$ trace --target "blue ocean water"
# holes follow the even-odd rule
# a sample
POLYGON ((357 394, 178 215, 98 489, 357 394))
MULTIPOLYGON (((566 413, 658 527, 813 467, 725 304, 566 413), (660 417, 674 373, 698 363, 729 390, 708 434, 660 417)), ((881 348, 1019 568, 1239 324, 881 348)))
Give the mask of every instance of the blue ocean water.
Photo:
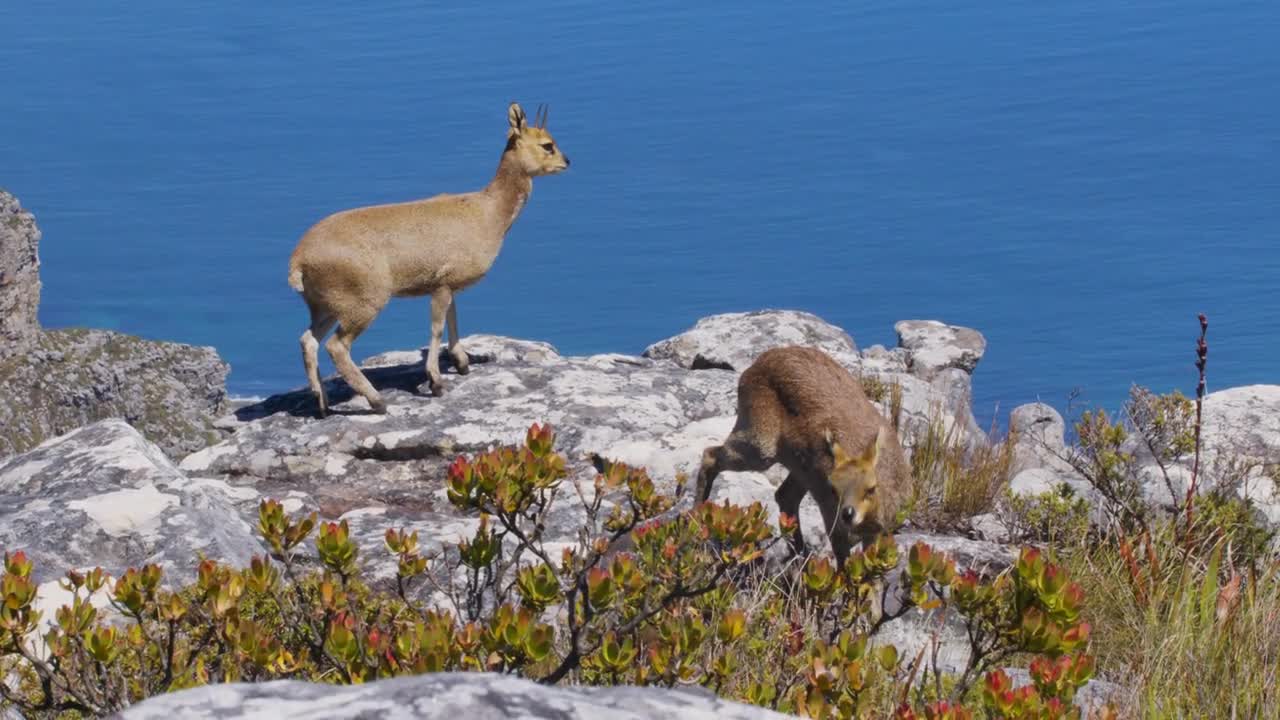
MULTIPOLYGON (((568 174, 540 180, 490 276, 459 299, 462 330, 546 339, 568 353, 635 352, 708 314, 765 307, 808 309, 848 329, 860 344, 891 343, 898 318, 936 318, 981 329, 990 345, 974 381, 980 419, 1036 398, 1061 406, 1075 387, 1092 403, 1115 407, 1133 382, 1192 391, 1196 312, 1210 315, 1210 388, 1279 380, 1280 184, 1280 6, 1265 0, 1066 0, 1054 3, 903 0, 848 3, 601 3, 573 0, 526 3, 155 1, 108 3, 77 0, 6 4, 0 13, 0 182, 36 213, 44 231, 42 320, 47 326, 88 325, 216 347, 232 364, 233 393, 264 394, 304 384, 297 343, 307 313, 286 283, 287 256, 306 226, 340 208, 478 188, 489 180, 504 142, 506 102, 551 103, 550 128, 574 163, 568 174)), ((356 344, 356 357, 424 344, 429 325, 426 300, 398 300, 356 344)))

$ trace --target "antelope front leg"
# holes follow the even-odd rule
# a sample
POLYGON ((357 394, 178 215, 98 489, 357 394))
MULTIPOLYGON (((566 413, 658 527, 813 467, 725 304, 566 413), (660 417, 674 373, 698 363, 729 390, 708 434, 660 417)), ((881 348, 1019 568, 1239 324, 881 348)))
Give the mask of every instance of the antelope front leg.
POLYGON ((469 357, 465 351, 460 348, 459 343, 460 338, 457 319, 456 297, 449 304, 447 320, 449 335, 448 350, 452 359, 455 370, 460 375, 467 375, 469 371, 469 357))
POLYGON ((426 373, 431 391, 434 396, 441 396, 444 392, 444 386, 439 367, 439 360, 441 340, 449 307, 452 303, 452 292, 447 288, 440 288, 431 295, 431 335, 428 354, 426 361, 426 373))

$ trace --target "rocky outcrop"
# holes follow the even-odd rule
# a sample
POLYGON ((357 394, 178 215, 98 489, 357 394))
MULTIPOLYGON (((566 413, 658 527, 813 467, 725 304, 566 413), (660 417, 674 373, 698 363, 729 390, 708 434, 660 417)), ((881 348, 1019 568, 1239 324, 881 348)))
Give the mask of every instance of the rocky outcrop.
MULTIPOLYGON (((307 390, 292 391, 239 409, 213 423, 227 439, 186 456, 177 468, 159 464, 168 479, 147 494, 161 521, 181 506, 182 493, 165 489, 184 478, 205 478, 222 490, 218 498, 240 522, 252 526, 262 497, 280 498, 291 509, 317 509, 325 518, 347 518, 360 544, 376 548, 388 526, 417 528, 428 544, 450 542, 471 531, 475 518, 457 516, 444 498, 442 479, 454 455, 521 441, 530 423, 551 423, 558 432, 558 447, 570 460, 571 482, 590 483, 596 472, 591 458, 602 457, 647 468, 661 491, 673 492, 678 473, 692 474, 704 447, 722 441, 735 422, 737 370, 690 370, 670 360, 621 355, 564 357, 547 344, 479 335, 464 341, 475 370, 450 382, 450 391, 442 400, 417 393, 424 377, 422 351, 384 353, 365 362, 369 377, 388 401, 389 413, 377 416, 337 377, 325 381, 335 413, 317 420, 314 400, 307 390)), ((905 435, 945 404, 967 413, 967 398, 936 378, 932 384, 902 372, 901 353, 875 348, 867 355, 870 372, 902 383, 905 435)), ((80 448, 94 441, 110 445, 99 426, 93 433, 70 435, 12 461, 9 477, 29 475, 33 466, 70 476, 87 471, 80 448)), ((730 473, 716 485, 717 497, 729 496, 746 503, 757 499, 774 511, 772 494, 784 471, 778 467, 766 474, 730 473)), ((94 343, 103 362, 62 359, 68 371, 112 373, 126 353, 117 336, 87 332, 76 343, 94 343)), ((738 317, 750 327, 791 317, 804 325, 798 337, 839 338, 844 333, 810 316, 758 313, 738 317)), ((552 541, 570 540, 582 523, 571 503, 547 519, 552 541)), ((112 481, 135 492, 136 482, 101 472, 95 481, 72 489, 81 501, 101 496, 112 481)), ((808 499, 802 509, 806 530, 817 547, 825 542, 816 508, 808 499)), ((375 579, 392 576, 395 567, 378 553, 369 553, 368 571, 375 579)), ((57 571, 85 560, 72 546, 64 558, 49 557, 57 571)), ((844 358, 857 369, 863 361, 848 339, 844 358)), ((208 375, 197 365, 182 374, 192 383, 208 375)), ((148 398, 140 388, 121 393, 121 402, 148 398)), ((31 505, 27 510, 61 514, 61 505, 31 505)), ((23 383, 28 392, 44 391, 37 377, 23 383)), ((47 334, 37 345, 74 334, 69 331, 47 334)), ((760 341, 746 329, 736 334, 747 344, 760 341)), ((167 362, 174 368, 185 355, 177 348, 167 362)), ((163 408, 176 407, 177 399, 150 401, 163 408)), ((25 535, 14 530, 8 544, 25 542, 25 535)), ((39 521, 28 519, 23 532, 35 532, 39 521)), ((66 351, 56 347, 40 351, 52 356, 66 351)), ((142 371, 137 370, 120 379, 122 386, 142 371)), ((63 393, 96 383, 81 381, 63 393)), ((723 317, 715 324, 728 329, 731 321, 723 317)), ((65 411, 90 405, 87 399, 65 411)))
POLYGON ((708 690, 625 686, 605 688, 575 687, 548 687, 507 675, 484 673, 434 673, 343 687, 294 681, 210 685, 151 698, 117 715, 122 720, 168 720, 172 718, 227 720, 268 717, 279 720, 393 718, 408 720, 508 720, 593 720, 600 718, 639 720, 674 718, 693 720, 778 720, 789 717, 763 708, 722 700, 708 690))
POLYGON ((213 348, 145 340, 133 336, 102 330, 45 330, 17 356, 0 362, 0 458, 32 448, 45 440, 101 419, 120 418, 137 428, 173 458, 179 458, 218 439, 212 420, 227 409, 225 379, 230 369, 213 348))
POLYGON ((104 330, 40 330, 35 318, 40 290, 37 253, 40 234, 31 215, 21 210, 13 196, 0 192, 0 459, 30 449, 45 440, 104 418, 121 418, 140 430, 175 460, 218 439, 211 420, 227 411, 225 380, 230 368, 212 348, 151 341, 104 330))
POLYGON ((907 351, 909 368, 915 374, 925 379, 930 379, 939 372, 947 368, 954 368, 971 374, 986 351, 986 340, 978 331, 968 328, 948 325, 934 320, 904 320, 895 324, 895 330, 898 336, 898 345, 907 351))
POLYGON ((783 310, 763 310, 746 313, 728 313, 703 318, 687 331, 649 346, 643 353, 645 357, 671 360, 682 367, 696 370, 710 368, 743 371, 762 353, 771 348, 790 345, 803 345, 817 347, 846 365, 857 365, 857 349, 852 338, 844 331, 809 313, 783 310))
POLYGON ((1206 395, 1203 402, 1202 433, 1203 453, 1206 476, 1230 483, 1238 494, 1251 500, 1273 525, 1280 525, 1280 385, 1252 385, 1220 390, 1206 395))
MULTIPOLYGON (((698 370, 718 369, 741 373, 766 349, 793 344, 809 345, 823 350, 856 375, 868 380, 868 387, 879 388, 879 393, 871 396, 884 410, 889 398, 888 387, 895 385, 902 389, 901 424, 908 453, 914 437, 926 431, 931 421, 940 418, 948 432, 958 425, 958 438, 972 445, 988 440, 972 414, 971 372, 976 363, 972 348, 986 345, 980 333, 971 329, 932 323, 941 329, 928 336, 929 346, 919 345, 918 333, 904 336, 923 357, 972 358, 972 362, 943 366, 921 361, 912 368, 912 349, 901 347, 887 349, 876 344, 859 353, 852 336, 810 313, 786 310, 762 310, 748 313, 729 313, 702 318, 690 330, 647 347, 644 357, 672 362, 683 368, 698 370), (948 346, 946 337, 953 337, 959 345, 948 346)), ((904 321, 910 323, 928 325, 922 321, 904 321)))
POLYGON ((39 332, 37 313, 41 288, 38 251, 40 233, 31 214, 23 210, 15 197, 0 189, 0 360, 29 343, 39 332))
POLYGON ((1009 421, 1010 434, 1015 438, 1014 461, 1016 470, 1021 470, 1050 467, 1070 470, 1063 459, 1066 454, 1065 421, 1055 408, 1043 403, 1031 403, 1016 407, 1010 414, 1009 421))
MULTIPOLYGON (((463 345, 473 360, 473 373, 451 379, 447 395, 439 401, 416 392, 424 379, 422 351, 384 353, 365 362, 366 373, 388 402, 388 413, 378 416, 338 378, 326 380, 326 391, 336 412, 318 421, 311 392, 299 389, 238 410, 216 423, 231 436, 182 460, 181 469, 190 474, 222 478, 238 486, 319 509, 327 517, 347 517, 356 535, 376 542, 388 526, 398 523, 419 530, 424 537, 455 537, 469 530, 469 520, 451 516, 440 481, 454 455, 520 441, 532 422, 551 423, 558 432, 558 447, 571 460, 572 480, 589 484, 596 471, 589 460, 593 455, 645 467, 663 492, 673 492, 678 474, 693 475, 704 447, 721 442, 735 421, 737 371, 715 367, 692 371, 695 357, 737 362, 761 350, 765 331, 818 344, 837 342, 839 358, 860 373, 863 360, 846 334, 810 315, 780 311, 720 316, 698 324, 704 329, 654 345, 682 351, 650 352, 651 358, 615 354, 564 358, 547 344, 487 336, 465 339, 463 345), (714 348, 704 342, 708 327, 727 339, 714 348), (782 331, 789 321, 800 324, 792 333, 782 331)), ((968 403, 968 376, 959 370, 941 373, 931 383, 901 372, 890 351, 876 349, 869 373, 903 386, 903 432, 910 447, 913 432, 941 413, 951 423, 962 417, 974 426, 968 403)), ((767 473, 728 473, 716 486, 717 496, 774 507, 773 491, 785 472, 780 466, 767 473)), ((569 539, 582 521, 570 508, 547 519, 554 531, 569 539)), ((801 510, 817 545, 825 542, 815 506, 808 500, 801 510)), ((379 563, 372 571, 392 573, 395 567, 379 563)))

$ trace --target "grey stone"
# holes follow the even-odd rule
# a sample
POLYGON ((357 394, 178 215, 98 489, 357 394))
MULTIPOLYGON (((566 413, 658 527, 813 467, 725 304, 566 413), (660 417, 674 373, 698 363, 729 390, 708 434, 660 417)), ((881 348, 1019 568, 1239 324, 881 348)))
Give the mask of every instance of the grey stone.
POLYGON ((122 420, 104 420, 51 440, 26 453, 0 463, 0 547, 8 551, 24 550, 34 561, 36 582, 49 583, 63 576, 68 569, 89 569, 99 566, 113 574, 149 563, 159 564, 174 584, 194 580, 198 554, 241 565, 263 550, 248 523, 236 512, 236 504, 248 494, 219 480, 188 478, 155 446, 122 420))
MULTIPOLYGON (((948 433, 958 422, 961 442, 973 445, 987 440, 973 416, 971 404, 971 378, 964 372, 945 373, 941 368, 926 375, 908 372, 911 350, 904 348, 887 349, 877 345, 859 353, 851 337, 843 330, 809 313, 787 310, 762 310, 757 312, 720 314, 699 320, 692 329, 650 346, 644 353, 646 357, 669 360, 684 368, 744 371, 764 350, 785 345, 805 345, 819 348, 856 375, 875 378, 887 386, 895 384, 902 388, 902 439, 909 453, 914 438, 927 429, 932 418, 941 416, 948 433)), ((955 328, 965 338, 977 333, 964 328, 955 328)), ((885 397, 877 403, 884 412, 888 401, 885 397)))
POLYGON ((1203 401, 1202 434, 1204 474, 1210 481, 1228 483, 1242 496, 1250 499, 1274 526, 1280 526, 1280 489, 1276 480, 1280 477, 1280 385, 1263 385, 1259 384, 1226 389, 1207 394, 1203 401))
POLYGON ((971 374, 985 352, 986 340, 978 331, 968 328, 949 325, 933 320, 904 320, 894 324, 899 346, 908 352, 908 362, 911 372, 927 380, 945 368, 956 368, 971 374))
MULTIPOLYGON (((556 362, 562 359, 555 347, 546 342, 523 340, 493 335, 472 335, 466 337, 461 345, 471 362, 481 363, 488 362, 526 362, 536 364, 546 364, 556 362)), ((415 351, 392 351, 373 356, 362 362, 361 366, 366 368, 389 367, 412 364, 416 362, 425 362, 428 348, 425 346, 415 351)))
POLYGON ((122 720, 166 720, 177 717, 193 720, 223 720, 263 718, 278 720, 384 718, 388 720, 509 720, 594 720, 607 717, 628 720, 679 718, 691 720, 770 720, 790 717, 766 709, 720 699, 708 690, 621 686, 603 688, 581 687, 549 687, 512 676, 486 673, 431 673, 372 682, 352 687, 287 680, 262 683, 217 684, 154 697, 128 709, 116 716, 122 720))
POLYGON ((856 345, 848 333, 812 314, 800 311, 771 309, 744 313, 727 313, 703 318, 687 331, 649 346, 643 353, 645 357, 670 360, 684 368, 695 369, 713 368, 743 372, 762 352, 775 347, 797 345, 817 347, 849 367, 858 365, 856 345))
POLYGON ((152 341, 104 330, 43 330, 21 354, 0 362, 0 458, 25 451, 51 438, 100 419, 119 418, 131 424, 176 459, 207 445, 221 437, 212 420, 227 410, 225 379, 230 369, 213 348, 152 341))
POLYGON ((1016 469, 1050 468, 1061 473, 1071 472, 1070 466, 1064 459, 1067 453, 1065 441, 1065 421, 1055 408, 1043 403, 1029 403, 1014 408, 1009 417, 1009 427, 1016 440, 1014 461, 1016 469))
POLYGON ((1008 543, 1012 539, 1009 530, 997 513, 989 512, 969 518, 970 528, 980 539, 998 544, 1008 543))
MULTIPOLYGON (((357 539, 376 547, 388 526, 418 530, 425 545, 450 544, 474 529, 474 518, 460 517, 448 503, 442 486, 447 466, 457 454, 481 452, 495 445, 519 443, 532 422, 549 423, 557 430, 557 448, 569 458, 568 497, 578 488, 589 490, 596 473, 594 457, 646 467, 662 492, 673 491, 677 474, 694 475, 704 447, 722 442, 735 421, 737 372, 717 369, 691 371, 668 361, 621 355, 564 358, 545 345, 511 338, 462 339, 474 363, 469 375, 446 374, 447 393, 439 399, 418 393, 425 378, 420 351, 385 353, 366 365, 368 376, 389 404, 387 415, 376 415, 338 378, 325 380, 334 413, 319 421, 314 400, 307 390, 297 390, 240 408, 217 423, 230 437, 183 459, 180 467, 188 473, 216 477, 255 493, 241 510, 251 514, 259 496, 287 498, 297 507, 316 508, 325 519, 347 518, 357 539)), ((968 406, 968 375, 941 372, 933 384, 903 373, 889 378, 903 384, 903 424, 906 443, 937 412, 951 424, 969 418, 964 428, 975 428, 968 406)), ((715 499, 757 500, 776 514, 773 491, 786 472, 778 466, 765 473, 725 473, 717 483, 715 499)), ((568 542, 581 526, 580 510, 570 501, 548 516, 547 537, 553 542, 568 542)), ((395 566, 385 553, 366 554, 366 571, 378 580, 394 577, 395 566)), ((801 510, 818 548, 825 542, 815 505, 807 499, 801 510)))
POLYGON ((1010 481, 1010 492, 1017 496, 1033 496, 1056 490, 1062 484, 1068 485, 1077 495, 1090 499, 1094 499, 1095 492, 1087 482, 1077 477, 1062 474, 1046 468, 1031 468, 1017 473, 1010 481))
MULTIPOLYGON (((1129 692, 1125 687, 1105 680, 1091 679, 1077 691, 1073 700, 1074 704, 1085 711, 1085 718, 1094 710, 1100 710, 1109 702, 1122 702, 1122 696, 1129 692)), ((1014 689, 1033 684, 1029 671, 1023 668, 1003 668, 1013 682, 1014 689)))
MULTIPOLYGON (((1201 464, 1196 483, 1199 494, 1214 490, 1229 492, 1250 500, 1259 514, 1259 520, 1280 528, 1280 417, 1280 385, 1252 385, 1225 389, 1206 395, 1203 402, 1201 464)), ((1135 456, 1144 499, 1154 508, 1168 510, 1181 505, 1191 484, 1194 457, 1190 452, 1175 462, 1166 462, 1163 469, 1135 434, 1123 448, 1135 456)))
MULTIPOLYGON (((955 613, 944 609, 924 610, 914 609, 897 619, 887 622, 869 641, 875 646, 894 645, 905 664, 910 662, 924 649, 926 662, 930 662, 935 642, 937 643, 936 669, 944 673, 958 674, 963 672, 969 661, 971 652, 963 620, 955 613)), ((931 663, 928 667, 932 672, 934 668, 931 663)))
POLYGON ((861 362, 861 368, 865 371, 881 374, 905 374, 909 372, 909 354, 904 348, 896 348, 888 349, 878 344, 863 349, 860 354, 861 362))
POLYGON ((41 234, 32 215, 21 207, 17 198, 0 189, 0 359, 17 353, 34 339, 39 331, 37 313, 41 288, 38 248, 41 234))
MULTIPOLYGON (((557 432, 557 449, 567 456, 570 475, 557 509, 548 519, 547 537, 554 542, 571 539, 583 523, 572 486, 590 489, 597 456, 647 468, 662 492, 673 492, 677 472, 692 473, 705 446, 721 442, 734 423, 736 375, 725 371, 690 372, 668 363, 630 356, 609 355, 580 358, 475 363, 469 376, 446 375, 447 393, 438 399, 414 391, 425 379, 422 362, 369 369, 367 374, 389 403, 388 415, 372 415, 340 380, 328 379, 328 392, 335 412, 323 420, 316 419, 314 398, 302 389, 241 408, 220 423, 232 433, 225 441, 185 457, 180 467, 189 474, 216 477, 256 493, 240 510, 254 513, 258 495, 290 499, 298 508, 317 509, 323 518, 347 518, 357 539, 366 538, 375 549, 388 526, 419 530, 424 544, 451 542, 473 528, 474 518, 459 516, 446 499, 443 481, 456 454, 481 452, 493 446, 521 443, 531 423, 550 423, 557 432)), ((368 552, 366 571, 378 578, 395 575, 388 555, 368 552)))

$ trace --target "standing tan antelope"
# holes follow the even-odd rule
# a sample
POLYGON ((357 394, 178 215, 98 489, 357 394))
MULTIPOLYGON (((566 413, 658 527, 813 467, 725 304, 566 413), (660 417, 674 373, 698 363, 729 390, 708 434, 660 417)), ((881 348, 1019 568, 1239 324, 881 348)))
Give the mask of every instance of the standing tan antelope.
POLYGON ((450 335, 448 349, 459 375, 469 372, 468 356, 460 350, 455 295, 480 280, 493 265, 507 233, 532 193, 532 177, 558 173, 568 168, 569 162, 546 129, 546 109, 540 109, 533 125, 527 125, 525 112, 514 102, 508 109, 509 129, 507 143, 493 180, 482 190, 461 194, 441 194, 421 200, 363 207, 335 213, 318 222, 305 233, 291 255, 288 282, 303 297, 310 311, 310 325, 301 337, 304 366, 322 417, 328 409, 318 370, 319 343, 336 324, 337 329, 324 345, 341 375, 353 390, 366 398, 374 412, 385 413, 386 404, 349 355, 354 341, 370 324, 391 298, 431 295, 431 338, 425 370, 434 396, 444 392, 439 363, 441 338, 447 317, 450 335))
MULTIPOLYGON (((697 502, 708 500, 714 480, 721 471, 763 471, 781 462, 790 472, 774 494, 781 512, 798 518, 799 505, 808 492, 819 505, 834 554, 841 565, 847 559, 855 537, 865 546, 892 529, 895 514, 910 485, 910 472, 895 430, 867 398, 860 382, 828 355, 815 348, 794 346, 771 349, 761 354, 739 379, 736 424, 724 444, 705 449, 696 485, 697 502)), ((791 541, 798 552, 804 552, 805 544, 798 525, 791 541)))

